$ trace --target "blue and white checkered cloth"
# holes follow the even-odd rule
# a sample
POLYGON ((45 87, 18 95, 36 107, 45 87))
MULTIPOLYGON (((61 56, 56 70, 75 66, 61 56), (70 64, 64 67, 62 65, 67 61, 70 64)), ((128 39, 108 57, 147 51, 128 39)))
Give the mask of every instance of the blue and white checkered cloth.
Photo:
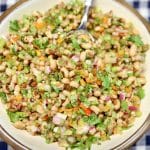
MULTIPOLYGON (((140 14, 150 22, 150 0, 125 0, 129 3, 140 12, 140 14)), ((131 147, 130 150, 150 150, 150 131, 148 131, 144 136, 131 147)), ((0 0, 0 13, 4 12, 5 10, 13 4, 19 0, 0 0)), ((11 147, 4 142, 0 140, 0 150, 14 150, 11 147)))

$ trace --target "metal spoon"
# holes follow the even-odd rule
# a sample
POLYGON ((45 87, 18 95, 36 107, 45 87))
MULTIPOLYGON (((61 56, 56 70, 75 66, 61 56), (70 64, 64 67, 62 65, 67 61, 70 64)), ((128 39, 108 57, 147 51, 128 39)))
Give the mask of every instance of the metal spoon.
POLYGON ((92 35, 87 31, 86 24, 88 20, 88 17, 89 11, 92 5, 93 1, 94 0, 85 0, 85 5, 83 17, 82 16, 81 22, 78 28, 74 31, 69 32, 69 34, 73 33, 74 32, 78 32, 80 34, 88 34, 91 40, 94 41, 94 39, 92 35))
POLYGON ((89 10, 92 5, 93 0, 85 0, 85 7, 83 16, 81 20, 81 22, 77 30, 86 30, 86 24, 88 20, 88 18, 89 10))

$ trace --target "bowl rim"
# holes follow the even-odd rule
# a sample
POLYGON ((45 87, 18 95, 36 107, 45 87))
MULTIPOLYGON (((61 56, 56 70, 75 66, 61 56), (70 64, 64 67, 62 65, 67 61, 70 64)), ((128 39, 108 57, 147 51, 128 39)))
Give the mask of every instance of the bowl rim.
MULTIPOLYGON (((150 113, 147 118, 146 118, 144 122, 138 130, 131 136, 123 142, 118 145, 117 146, 112 148, 112 150, 114 149, 117 150, 121 150, 126 149, 133 145, 140 137, 142 137, 145 132, 149 129, 150 129, 150 113)), ((31 149, 25 145, 22 143, 21 143, 11 135, 0 125, 0 136, 3 140, 9 144, 14 148, 17 150, 22 150, 31 149)), ((144 24, 150 35, 150 24, 144 17, 140 15, 138 11, 128 4, 126 1, 122 0, 114 0, 119 3, 125 7, 134 14, 138 17, 138 19, 144 24)), ((19 1, 6 10, 0 17, 0 22, 2 22, 5 18, 6 17, 18 7, 24 3, 30 1, 28 0, 19 0, 19 1)))

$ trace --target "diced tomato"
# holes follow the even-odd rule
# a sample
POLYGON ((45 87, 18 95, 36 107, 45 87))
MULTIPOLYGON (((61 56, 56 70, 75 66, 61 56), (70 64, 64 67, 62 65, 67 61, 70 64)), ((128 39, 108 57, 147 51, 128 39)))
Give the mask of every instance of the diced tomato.
POLYGON ((80 106, 82 108, 86 115, 90 116, 92 114, 92 110, 91 109, 86 107, 81 103, 80 106))
POLYGON ((87 109, 84 109, 85 114, 89 116, 91 115, 92 111, 90 108, 85 108, 87 109))

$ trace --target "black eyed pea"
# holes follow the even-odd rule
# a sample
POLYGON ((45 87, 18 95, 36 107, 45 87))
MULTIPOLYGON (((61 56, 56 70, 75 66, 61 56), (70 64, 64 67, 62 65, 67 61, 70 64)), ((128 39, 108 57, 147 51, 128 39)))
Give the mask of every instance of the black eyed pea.
POLYGON ((94 96, 99 97, 101 94, 100 90, 95 90, 94 92, 94 96))
POLYGON ((98 107, 93 105, 93 106, 90 107, 90 109, 94 112, 96 113, 94 114, 98 114, 100 111, 98 107))
POLYGON ((62 83, 66 84, 70 84, 68 83, 70 82, 68 78, 63 78, 62 81, 62 83))
POLYGON ((50 68, 53 70, 55 70, 57 66, 56 60, 52 59, 50 59, 50 68))
POLYGON ((132 76, 127 79, 127 84, 130 85, 136 80, 136 77, 132 76))
POLYGON ((129 55, 132 57, 136 55, 137 51, 137 49, 136 45, 132 45, 129 51, 129 55))
POLYGON ((114 109, 117 110, 119 109, 121 105, 119 100, 115 100, 114 103, 114 109))
POLYGON ((139 78, 138 78, 137 82, 141 85, 144 85, 146 83, 146 79, 143 77, 139 78))
POLYGON ((44 113, 44 109, 41 105, 37 105, 36 110, 38 113, 43 114, 44 113))
POLYGON ((85 51, 87 55, 87 56, 91 58, 94 57, 95 53, 95 51, 91 50, 87 50, 85 51))
POLYGON ((79 87, 79 83, 75 81, 71 81, 70 84, 71 87, 78 88, 79 87))
POLYGON ((75 71, 73 70, 69 72, 69 77, 73 77, 75 75, 75 71))
POLYGON ((86 49, 90 49, 92 47, 91 43, 84 43, 80 45, 82 46, 82 48, 86 49))
POLYGON ((6 67, 6 63, 4 61, 0 66, 0 71, 4 71, 6 67))
POLYGON ((61 70, 64 74, 65 78, 68 78, 69 73, 67 69, 64 67, 62 68, 61 69, 61 70))
POLYGON ((16 127, 17 129, 21 129, 21 130, 25 129, 25 125, 22 121, 18 121, 13 124, 15 128, 16 127))
POLYGON ((84 52, 81 52, 80 57, 80 61, 84 61, 86 58, 86 52, 82 51, 84 52))

